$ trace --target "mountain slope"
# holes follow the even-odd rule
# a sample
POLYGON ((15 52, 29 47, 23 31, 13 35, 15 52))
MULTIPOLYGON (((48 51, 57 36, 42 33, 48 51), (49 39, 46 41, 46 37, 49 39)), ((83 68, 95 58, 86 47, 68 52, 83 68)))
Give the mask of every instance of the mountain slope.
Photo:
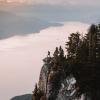
POLYGON ((32 95, 30 94, 24 94, 26 95, 17 96, 11 99, 12 100, 32 100, 32 95))
POLYGON ((0 11, 0 39, 5 38, 6 38, 16 35, 23 35, 31 33, 36 33, 40 32, 40 30, 47 28, 51 26, 58 26, 62 24, 54 23, 50 23, 46 21, 33 17, 29 17, 25 16, 21 17, 23 16, 19 16, 10 12, 4 11, 0 11))

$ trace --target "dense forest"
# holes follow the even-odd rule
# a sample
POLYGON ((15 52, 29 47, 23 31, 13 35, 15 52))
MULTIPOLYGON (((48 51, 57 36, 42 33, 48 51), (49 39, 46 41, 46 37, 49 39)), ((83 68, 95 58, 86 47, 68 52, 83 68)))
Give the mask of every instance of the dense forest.
POLYGON ((52 57, 50 54, 50 51, 48 51, 48 53, 47 57, 43 60, 44 62, 44 64, 41 70, 40 77, 38 84, 37 83, 33 92, 33 96, 32 100, 100 100, 100 85, 99 87, 100 81, 99 77, 100 75, 100 67, 99 69, 100 63, 100 24, 94 25, 96 24, 92 24, 88 30, 88 31, 86 34, 82 35, 82 34, 78 32, 70 34, 69 38, 68 36, 68 40, 65 44, 65 48, 67 53, 67 55, 64 54, 64 51, 61 46, 56 48, 52 57), (76 80, 71 83, 70 79, 76 80), (82 98, 82 94, 84 95, 84 99, 80 99, 82 98), (68 88, 70 84, 70 89, 68 89, 68 88), (69 81, 69 85, 68 83, 69 81))

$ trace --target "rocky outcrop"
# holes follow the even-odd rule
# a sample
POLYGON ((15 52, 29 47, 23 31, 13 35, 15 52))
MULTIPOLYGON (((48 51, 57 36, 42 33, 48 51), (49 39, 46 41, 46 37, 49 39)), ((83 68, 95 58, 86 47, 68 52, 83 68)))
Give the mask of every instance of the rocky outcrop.
POLYGON ((78 89, 78 85, 76 89, 76 80, 74 76, 72 75, 74 74, 69 74, 68 76, 68 74, 70 71, 70 65, 69 67, 67 62, 66 64, 66 58, 64 57, 62 62, 60 57, 57 58, 59 58, 58 61, 59 61, 60 58, 60 62, 61 61, 58 65, 58 63, 55 64, 54 62, 55 58, 48 57, 46 58, 42 61, 44 61, 44 64, 41 70, 40 74, 39 85, 38 83, 39 87, 38 88, 42 91, 46 98, 46 100, 71 100, 77 98, 77 92, 79 88, 78 89))
POLYGON ((16 97, 10 100, 12 100, 47 100, 100 100, 100 88, 99 84, 100 84, 99 78, 100 74, 99 67, 100 64, 82 63, 78 63, 70 64, 64 55, 61 48, 59 51, 57 47, 54 53, 53 57, 48 56, 44 59, 43 60, 44 63, 40 73, 39 81, 36 85, 31 98, 28 98, 26 95, 22 96, 16 97), (97 69, 99 70, 96 70, 97 69))
POLYGON ((52 60, 52 58, 50 57, 43 59, 44 64, 41 70, 40 75, 39 81, 38 86, 39 84, 39 89, 45 93, 47 92, 47 85, 48 77, 50 72, 52 60))
MULTIPOLYGON (((79 78, 81 78, 85 79, 84 77, 81 76, 79 77, 78 78, 76 74, 75 69, 67 63, 65 62, 67 62, 65 56, 61 62, 61 59, 58 57, 58 61, 61 63, 56 62, 55 60, 55 57, 48 57, 43 60, 44 62, 44 64, 41 70, 40 77, 39 81, 38 88, 42 93, 43 94, 40 98, 36 99, 33 100, 95 100, 94 98, 94 93, 97 99, 96 100, 99 100, 99 92, 100 93, 99 89, 92 87, 93 82, 92 80, 90 85, 90 79, 88 82, 87 78, 92 75, 88 75, 86 78, 86 80, 86 81, 79 78), (55 61, 56 63, 55 65, 55 61), (74 69, 74 73, 73 71, 74 69), (60 59, 60 61, 59 60, 60 59)), ((74 65, 74 67, 79 68, 79 64, 78 66, 74 65)), ((77 69, 78 73, 83 70, 81 70, 79 69, 79 70, 77 69)), ((83 76, 84 74, 85 76, 85 72, 83 71, 83 76)), ((82 75, 82 72, 81 73, 80 75, 82 75)), ((80 67, 85 67, 83 66, 82 66, 80 67)), ((78 75, 79 76, 79 74, 78 75)))

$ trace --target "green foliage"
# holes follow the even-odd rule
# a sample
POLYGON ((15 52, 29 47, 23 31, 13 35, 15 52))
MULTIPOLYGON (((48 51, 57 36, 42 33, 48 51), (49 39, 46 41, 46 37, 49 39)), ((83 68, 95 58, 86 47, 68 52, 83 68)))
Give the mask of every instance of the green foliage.
POLYGON ((61 80, 64 76, 66 74, 66 70, 65 70, 67 66, 67 60, 64 54, 64 51, 60 45, 59 49, 57 46, 56 48, 53 55, 52 60, 52 64, 51 71, 48 76, 48 82, 50 86, 50 91, 49 89, 50 93, 50 94, 48 98, 46 99, 49 100, 55 100, 57 96, 59 90, 61 86, 61 80))
POLYGON ((40 100, 40 98, 44 95, 42 91, 41 91, 38 87, 36 83, 33 93, 32 100, 40 100))
POLYGON ((66 62, 66 57, 64 55, 64 51, 60 45, 59 49, 57 46, 56 48, 53 55, 54 56, 53 59, 53 68, 52 66, 53 70, 57 71, 59 68, 59 67, 64 66, 64 62, 66 62))
MULTIPOLYGON (((89 38, 89 58, 90 62, 96 62, 97 58, 96 60, 96 56, 98 56, 98 59, 100 56, 100 54, 99 56, 100 52, 99 53, 100 49, 98 47, 98 44, 96 43, 100 42, 100 40, 97 38, 100 38, 100 24, 96 25, 92 24, 94 25, 91 25, 88 32, 89 38), (96 50, 96 49, 97 47, 98 49, 98 53, 96 50), (97 53, 98 55, 96 55, 96 51, 97 53)), ((100 45, 100 44, 99 43, 99 45, 100 45)), ((99 61, 100 61, 100 60, 99 60, 99 61)))
POLYGON ((35 85, 35 88, 33 92, 34 96, 37 96, 38 92, 37 82, 35 85))
POLYGON ((64 51, 60 45, 59 50, 59 55, 61 59, 62 61, 64 57, 64 51))
POLYGON ((46 96, 43 96, 39 99, 42 100, 46 100, 46 96))
POLYGON ((79 50, 81 43, 80 34, 78 33, 74 33, 70 34, 70 37, 68 37, 68 40, 70 41, 66 42, 66 47, 68 55, 67 54, 68 59, 71 59, 72 61, 77 58, 79 57, 77 57, 79 54, 79 50))
POLYGON ((97 31, 97 25, 93 24, 92 24, 89 29, 88 32, 89 33, 96 33, 97 31))

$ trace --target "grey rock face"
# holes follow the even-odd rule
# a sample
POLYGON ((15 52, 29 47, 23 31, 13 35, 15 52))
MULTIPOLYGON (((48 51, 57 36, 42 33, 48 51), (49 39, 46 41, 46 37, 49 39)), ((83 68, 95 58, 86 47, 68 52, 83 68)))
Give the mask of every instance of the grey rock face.
MULTIPOLYGON (((41 70, 39 83, 39 87, 41 91, 43 91, 47 99, 45 100, 92 100, 91 97, 91 93, 83 93, 79 95, 78 94, 80 88, 77 84, 76 86, 77 83, 77 80, 75 78, 73 74, 66 75, 67 71, 67 67, 66 69, 67 65, 66 67, 62 65, 57 67, 59 68, 56 70, 53 69, 52 59, 54 58, 47 58, 49 57, 46 58, 42 61, 44 61, 44 64, 41 70)), ((68 68, 69 70, 69 67, 68 68)))
POLYGON ((41 70, 40 74, 39 85, 39 89, 45 93, 46 93, 47 89, 47 85, 48 77, 51 67, 51 57, 50 57, 43 59, 44 63, 44 64, 41 70))

